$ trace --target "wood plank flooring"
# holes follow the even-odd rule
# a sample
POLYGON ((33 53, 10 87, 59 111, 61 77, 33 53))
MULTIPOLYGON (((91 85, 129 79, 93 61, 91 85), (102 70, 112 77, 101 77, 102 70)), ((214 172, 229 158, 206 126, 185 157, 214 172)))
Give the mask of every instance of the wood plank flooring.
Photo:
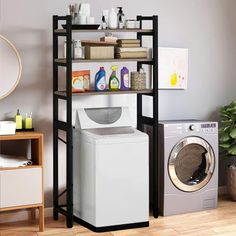
POLYGON ((76 224, 72 229, 67 229, 65 226, 65 220, 61 217, 59 221, 56 222, 51 219, 46 219, 45 232, 37 232, 38 227, 35 223, 23 222, 0 224, 0 236, 41 236, 45 235, 50 236, 74 236, 72 235, 81 236, 97 236, 95 235, 104 236, 179 236, 207 236, 209 235, 236 236, 236 202, 229 201, 228 197, 225 196, 219 200, 219 204, 217 209, 175 216, 165 217, 159 217, 157 220, 150 216, 150 227, 146 228, 135 229, 120 231, 116 231, 105 233, 100 233, 96 234, 81 226, 76 224))

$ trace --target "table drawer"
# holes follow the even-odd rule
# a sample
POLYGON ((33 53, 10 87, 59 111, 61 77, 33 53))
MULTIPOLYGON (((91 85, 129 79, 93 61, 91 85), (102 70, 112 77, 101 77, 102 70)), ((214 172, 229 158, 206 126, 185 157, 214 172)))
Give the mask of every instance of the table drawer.
POLYGON ((42 204, 42 168, 38 168, 28 168, 24 169, 8 170, 0 171, 0 208, 13 207, 17 206, 21 206, 33 204, 42 204))

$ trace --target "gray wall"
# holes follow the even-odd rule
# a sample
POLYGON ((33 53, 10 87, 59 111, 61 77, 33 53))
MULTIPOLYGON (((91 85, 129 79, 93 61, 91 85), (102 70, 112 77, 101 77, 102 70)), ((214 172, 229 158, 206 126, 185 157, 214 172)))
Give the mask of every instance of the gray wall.
MULTIPOLYGON (((160 36, 159 46, 184 47, 189 48, 189 76, 188 91, 160 91, 160 119, 179 119, 188 118, 217 120, 217 111, 220 106, 229 102, 235 98, 235 88, 236 84, 235 75, 236 48, 235 44, 236 40, 235 14, 236 6, 236 0, 153 0, 139 1, 114 1, 90 0, 92 7, 92 14, 99 20, 102 9, 122 5, 128 18, 132 18, 139 14, 147 15, 158 14, 160 18, 159 32, 160 36)), ((35 128, 45 133, 45 176, 46 202, 47 206, 52 204, 52 88, 52 14, 65 14, 67 6, 71 1, 63 0, 23 0, 19 1, 11 0, 0 0, 0 33, 10 39, 19 50, 22 58, 23 66, 22 78, 18 87, 10 96, 0 101, 0 119, 13 116, 17 108, 21 109, 22 113, 33 111, 35 128)), ((107 98, 92 99, 88 97, 90 105, 109 105, 107 98)), ((61 170, 65 162, 61 160, 61 170)), ((120 99, 111 98, 116 102, 120 99)), ((145 109, 148 114, 150 109, 145 109)))

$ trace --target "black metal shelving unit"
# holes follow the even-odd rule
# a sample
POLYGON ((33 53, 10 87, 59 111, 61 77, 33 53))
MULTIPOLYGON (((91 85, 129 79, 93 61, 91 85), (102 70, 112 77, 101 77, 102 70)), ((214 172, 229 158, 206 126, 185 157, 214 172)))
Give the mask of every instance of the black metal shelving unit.
POLYGON ((149 125, 153 127, 153 210, 154 218, 158 218, 158 204, 157 183, 158 179, 157 172, 158 130, 158 16, 154 15, 155 16, 137 16, 137 18, 140 22, 140 29, 95 30, 72 30, 72 21, 71 16, 53 16, 53 188, 54 220, 58 219, 59 213, 66 216, 67 227, 69 228, 73 227, 73 222, 74 218, 73 211, 73 161, 72 152, 73 148, 72 125, 72 96, 96 95, 103 94, 101 95, 124 94, 137 94, 137 128, 142 131, 144 130, 144 125, 149 125), (153 89, 147 89, 143 91, 123 91, 111 92, 107 91, 102 93, 90 91, 84 93, 72 94, 71 82, 72 74, 72 63, 108 62, 121 62, 124 61, 136 61, 138 70, 145 64, 152 66, 153 85, 153 89), (148 36, 152 37, 153 49, 153 55, 152 59, 123 59, 101 60, 71 60, 71 44, 73 32, 81 33, 118 32, 126 33, 124 32, 134 33, 137 35, 137 39, 140 39, 142 44, 143 36, 148 36), (59 187, 58 178, 59 174, 58 169, 58 144, 60 141, 66 145, 66 188, 63 192, 59 193, 59 187), (153 100, 153 118, 142 116, 142 100, 143 96, 152 96, 153 100), (58 91, 58 67, 60 66, 66 68, 66 91, 58 91), (67 59, 58 58, 58 51, 59 37, 64 37, 67 43, 66 47, 67 59), (66 101, 66 122, 60 121, 58 117, 58 111, 59 99, 66 101), (152 21, 152 29, 141 29, 144 21, 152 21), (66 203, 62 205, 59 204, 59 198, 64 194, 66 194, 66 203), (59 137, 59 130, 66 132, 66 140, 59 137), (59 21, 64 21, 66 25, 66 29, 59 29, 59 21))

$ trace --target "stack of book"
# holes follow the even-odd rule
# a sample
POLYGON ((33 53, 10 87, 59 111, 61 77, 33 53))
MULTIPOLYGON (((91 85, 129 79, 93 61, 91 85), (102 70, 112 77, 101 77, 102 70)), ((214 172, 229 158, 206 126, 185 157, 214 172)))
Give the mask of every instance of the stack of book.
POLYGON ((140 40, 136 39, 119 39, 121 40, 117 40, 118 45, 116 48, 115 53, 115 57, 118 58, 124 59, 125 58, 129 59, 136 58, 147 58, 148 56, 148 48, 142 47, 140 45, 140 40))

